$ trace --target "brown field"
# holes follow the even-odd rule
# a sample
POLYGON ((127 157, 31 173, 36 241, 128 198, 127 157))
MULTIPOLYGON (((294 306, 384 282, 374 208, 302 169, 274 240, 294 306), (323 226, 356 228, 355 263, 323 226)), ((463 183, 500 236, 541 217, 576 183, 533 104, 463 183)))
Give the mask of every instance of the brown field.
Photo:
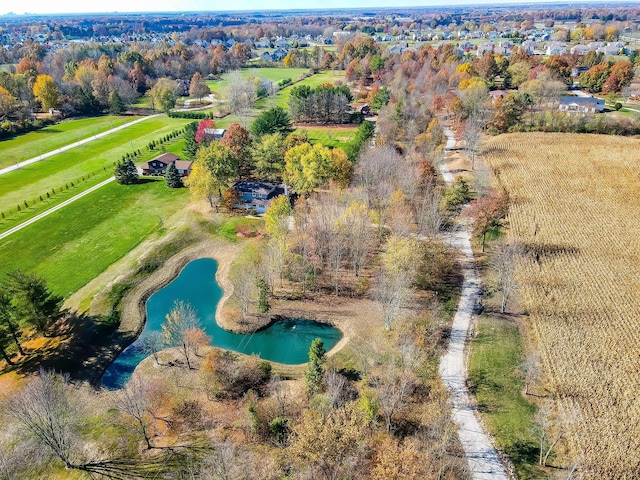
POLYGON ((520 298, 544 365, 544 382, 548 393, 556 398, 557 414, 555 425, 565 431, 566 444, 560 443, 558 462, 567 466, 576 465, 581 478, 640 478, 640 334, 640 201, 640 141, 628 138, 592 135, 535 133, 503 135, 490 140, 485 147, 485 157, 510 195, 509 236, 523 243, 526 253, 519 266, 520 298))

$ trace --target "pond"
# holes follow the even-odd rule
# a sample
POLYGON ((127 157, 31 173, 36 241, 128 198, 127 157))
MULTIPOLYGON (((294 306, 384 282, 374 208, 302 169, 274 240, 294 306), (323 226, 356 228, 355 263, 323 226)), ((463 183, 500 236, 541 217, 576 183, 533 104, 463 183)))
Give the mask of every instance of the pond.
POLYGON ((305 319, 295 319, 277 322, 265 329, 251 334, 236 334, 223 329, 216 323, 215 316, 216 308, 223 292, 216 280, 217 262, 209 258, 202 258, 188 263, 176 279, 150 297, 146 305, 147 318, 144 330, 138 339, 120 354, 109 367, 102 378, 102 385, 110 390, 123 387, 137 366, 146 356, 142 349, 143 341, 152 331, 160 331, 166 315, 173 308, 175 300, 180 300, 190 303, 198 312, 203 328, 212 339, 211 345, 246 354, 257 354, 263 359, 285 364, 300 364, 308 361, 308 352, 313 339, 321 338, 327 351, 334 347, 342 337, 341 331, 329 325, 305 319))

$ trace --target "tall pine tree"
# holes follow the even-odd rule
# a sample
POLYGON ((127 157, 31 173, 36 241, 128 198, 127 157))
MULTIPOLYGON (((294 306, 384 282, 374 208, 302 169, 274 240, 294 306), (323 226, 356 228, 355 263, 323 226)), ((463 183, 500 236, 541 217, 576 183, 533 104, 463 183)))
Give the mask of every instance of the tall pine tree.
POLYGON ((182 180, 175 166, 175 163, 170 163, 167 168, 165 175, 166 185, 170 188, 181 188, 183 185, 182 180))
POLYGON ((319 390, 322 384, 324 371, 324 365, 326 361, 326 352, 323 341, 319 338, 315 338, 312 343, 309 352, 309 362, 305 376, 307 386, 307 390, 310 397, 316 394, 319 390))
POLYGON ((198 122, 191 122, 185 126, 184 131, 184 135, 185 143, 183 149, 184 157, 191 160, 195 158, 196 153, 198 146, 197 141, 196 143, 195 138, 198 126, 198 122))

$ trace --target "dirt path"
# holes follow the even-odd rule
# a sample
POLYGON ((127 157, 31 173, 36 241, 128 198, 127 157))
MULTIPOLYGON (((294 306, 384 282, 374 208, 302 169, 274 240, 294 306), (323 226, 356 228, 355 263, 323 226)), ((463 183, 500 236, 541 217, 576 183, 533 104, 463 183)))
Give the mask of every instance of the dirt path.
MULTIPOLYGON (((461 225, 450 237, 451 244, 460 251, 463 282, 458 308, 453 321, 450 340, 447 351, 441 358, 439 372, 450 393, 453 410, 453 419, 458 425, 458 434, 468 462, 473 480, 506 480, 508 476, 490 437, 484 430, 466 385, 468 374, 467 367, 466 342, 480 293, 480 277, 476 267, 470 241, 471 237, 469 225, 461 225)), ((451 184, 454 179, 446 164, 446 160, 438 166, 446 183, 451 184)), ((455 138, 452 131, 445 127, 444 132, 447 137, 445 150, 449 151, 455 147, 455 138)))
POLYGON ((83 145, 92 141, 106 136, 134 125, 163 114, 155 114, 141 118, 89 137, 67 145, 57 149, 23 161, 11 166, 0 169, 0 176, 23 167, 40 161, 74 148, 83 145))

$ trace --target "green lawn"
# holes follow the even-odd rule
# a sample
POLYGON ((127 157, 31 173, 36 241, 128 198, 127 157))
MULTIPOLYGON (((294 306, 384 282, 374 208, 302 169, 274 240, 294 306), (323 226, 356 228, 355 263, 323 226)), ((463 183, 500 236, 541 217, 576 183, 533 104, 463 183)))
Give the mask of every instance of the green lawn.
MULTIPOLYGON (((345 75, 344 71, 326 71, 314 75, 299 82, 295 83, 295 86, 307 85, 313 88, 323 83, 334 83, 337 81, 345 81, 345 75)), ((288 105, 288 100, 291 94, 291 87, 287 87, 279 92, 277 98, 277 104, 286 109, 288 105)))
MULTIPOLYGON (((301 68, 287 68, 268 67, 264 68, 245 68, 240 71, 245 78, 251 76, 268 79, 274 82, 277 82, 283 79, 290 78, 294 81, 302 74, 309 72, 309 69, 301 68)), ((220 95, 227 83, 226 77, 224 74, 220 81, 210 81, 206 82, 210 89, 216 96, 220 95)))
POLYGON ((338 127, 332 126, 327 127, 317 126, 305 126, 298 129, 298 130, 306 132, 312 144, 313 143, 320 143, 328 147, 341 147, 353 140, 359 127, 355 126, 338 127))
POLYGON ((163 179, 155 180, 145 179, 145 183, 129 186, 123 186, 111 183, 39 221, 0 241, 0 275, 17 268, 33 271, 45 277, 54 292, 66 296, 80 288, 130 251, 150 234, 161 227, 164 220, 180 209, 185 208, 189 200, 188 189, 168 189, 163 179))
MULTIPOLYGON (((64 201, 91 187, 113 175, 113 168, 108 168, 105 170, 101 170, 94 176, 84 176, 85 180, 75 181, 72 188, 69 183, 69 188, 56 189, 56 193, 49 198, 44 193, 42 202, 39 198, 28 200, 29 208, 24 208, 24 204, 21 205, 21 211, 18 213, 15 206, 10 206, 11 214, 6 210, 2 212, 5 216, 0 219, 0 233, 10 229, 23 222, 64 201)), ((166 151, 181 156, 184 145, 184 139, 181 137, 164 144, 166 151)), ((161 149, 157 149, 153 151, 142 150, 142 155, 137 157, 136 163, 139 164, 157 156, 162 153, 161 149)))
POLYGON ((537 465, 539 448, 536 435, 532 431, 536 406, 525 399, 522 394, 524 383, 519 373, 524 355, 523 346, 518 327, 512 320, 483 315, 479 317, 478 336, 472 341, 469 362, 469 386, 477 401, 479 411, 486 426, 495 439, 498 447, 507 454, 515 466, 517 478, 548 478, 537 465))
POLYGON ((0 157, 0 169, 54 150, 80 140, 132 121, 140 117, 130 116, 104 116, 91 118, 67 121, 32 132, 14 137, 0 142, 0 149, 3 153, 0 157))
POLYGON ((0 212, 10 209, 14 210, 26 200, 30 202, 55 188, 57 190, 72 182, 76 183, 84 175, 94 173, 103 179, 113 171, 113 163, 132 150, 142 149, 152 140, 163 136, 176 129, 180 128, 190 121, 182 119, 171 119, 165 116, 161 116, 140 123, 123 130, 4 175, 0 176, 0 212))

